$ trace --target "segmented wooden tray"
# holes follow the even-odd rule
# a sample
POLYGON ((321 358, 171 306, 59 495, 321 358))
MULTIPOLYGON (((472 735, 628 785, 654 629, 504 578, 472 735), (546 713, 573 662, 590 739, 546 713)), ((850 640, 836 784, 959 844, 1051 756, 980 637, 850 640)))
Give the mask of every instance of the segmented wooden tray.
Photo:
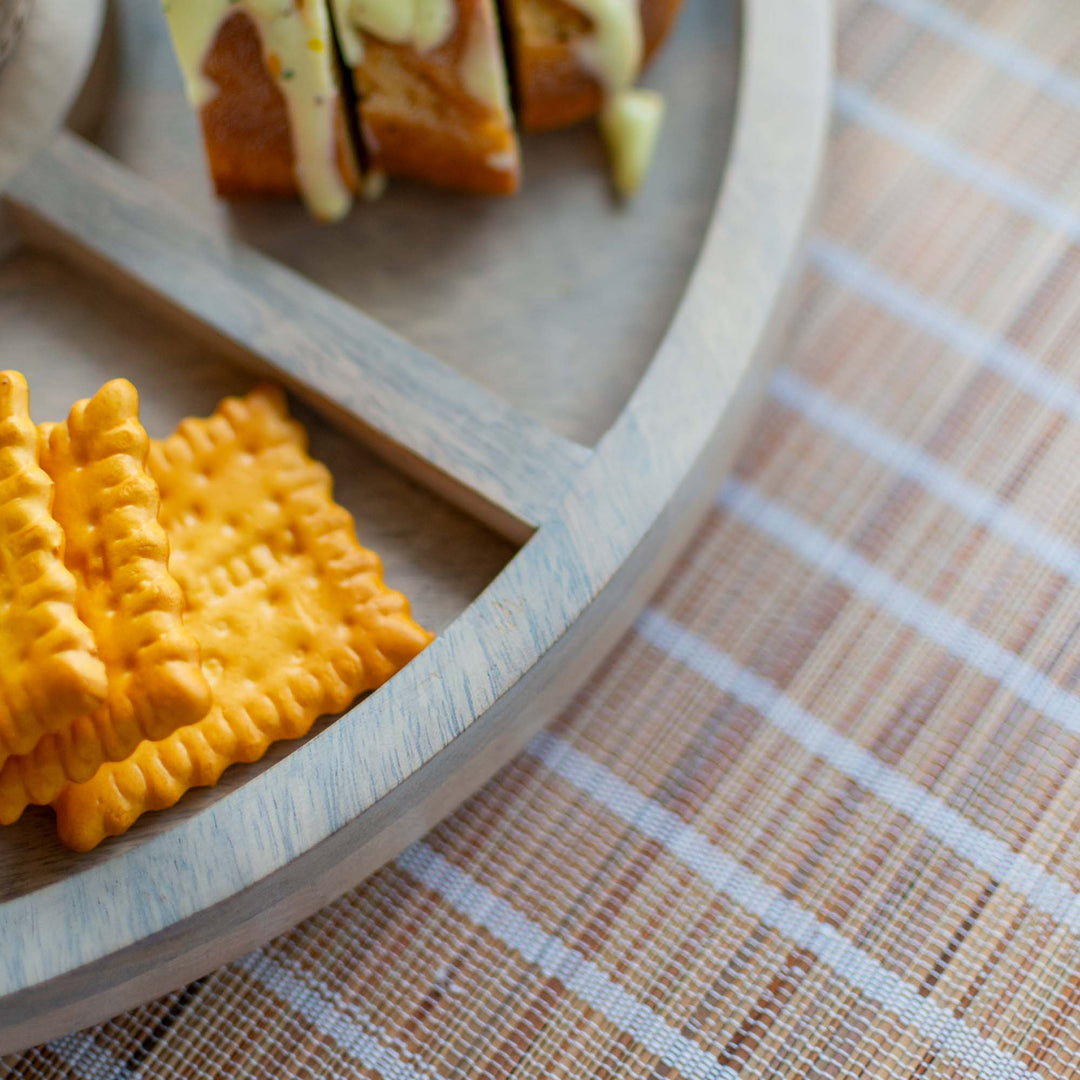
POLYGON ((320 229, 293 206, 222 207, 209 196, 195 126, 183 100, 156 5, 120 0, 78 112, 101 106, 93 142, 55 125, 95 48, 101 5, 80 0, 81 21, 70 18, 69 0, 38 0, 35 26, 0 79, 0 134, 21 107, 19 139, 0 140, 0 186, 7 185, 0 282, 0 365, 28 372, 36 419, 56 419, 108 377, 127 374, 141 390, 145 423, 155 436, 267 373, 290 388, 364 540, 383 554, 389 583, 406 591, 438 640, 389 684, 299 744, 277 747, 261 765, 231 770, 219 788, 195 793, 86 857, 62 851, 45 809, 0 832, 0 1052, 16 1050, 103 1018, 199 976, 289 927, 364 878, 471 794, 568 700, 641 610, 706 510, 763 389, 815 193, 827 125, 832 41, 831 0, 690 0, 679 31, 648 80, 668 92, 671 118, 648 190, 624 209, 607 198, 598 143, 588 127, 526 142, 527 192, 509 203, 463 199, 396 184, 383 204, 359 207, 342 227, 320 229))

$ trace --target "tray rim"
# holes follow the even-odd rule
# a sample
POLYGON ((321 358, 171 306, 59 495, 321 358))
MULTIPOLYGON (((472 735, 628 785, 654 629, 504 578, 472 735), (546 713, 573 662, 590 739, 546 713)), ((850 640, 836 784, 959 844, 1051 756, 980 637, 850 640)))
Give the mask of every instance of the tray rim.
POLYGON ((0 961, 0 1053, 17 1050, 98 1020, 203 974, 294 924, 360 881, 450 811, 506 761, 566 700, 625 631, 704 513, 764 387, 780 312, 794 281, 822 161, 829 111, 833 16, 831 0, 743 0, 739 84, 731 149, 712 221, 683 298, 656 355, 615 424, 577 468, 559 505, 489 587, 424 654, 375 694, 273 767, 187 820, 112 859, 0 906, 5 949, 0 961), (531 581, 554 578, 566 584, 545 613, 520 609, 531 581), (360 776, 342 764, 378 743, 380 775, 360 776), (317 792, 303 781, 322 775, 317 792))

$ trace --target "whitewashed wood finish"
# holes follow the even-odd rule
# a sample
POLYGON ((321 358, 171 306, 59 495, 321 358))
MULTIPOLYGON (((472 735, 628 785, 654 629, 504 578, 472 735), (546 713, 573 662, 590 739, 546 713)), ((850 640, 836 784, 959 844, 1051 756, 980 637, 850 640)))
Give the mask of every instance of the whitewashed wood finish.
MULTIPOLYGON (((68 0, 36 0, 14 51, 0 70, 0 191, 33 154, 52 138, 56 128, 66 115, 86 78, 100 36, 104 15, 104 0, 86 0, 75 5, 68 0)), ((0 219, 0 256, 11 246, 12 234, 0 219)))
POLYGON ((105 265, 106 270, 218 336, 232 351, 261 359, 275 378, 327 408, 333 407, 406 472, 413 473, 515 540, 522 540, 547 517, 590 452, 548 430, 321 288, 254 250, 227 244, 210 230, 201 228, 148 184, 78 137, 64 132, 9 185, 8 196, 32 240, 105 265))
MULTIPOLYGON (((394 426, 393 410, 349 399, 359 426, 418 459, 430 454, 450 493, 469 506, 469 492, 509 520, 540 527, 480 597, 404 672, 311 740, 199 810, 123 848, 121 856, 87 861, 40 888, 0 903, 0 1052, 15 1049, 96 1020, 196 977, 288 927, 362 879, 461 802, 563 704, 631 622, 703 513, 761 393, 773 334, 796 266, 821 160, 828 110, 832 31, 829 0, 745 0, 737 124, 720 199, 699 260, 673 323, 628 405, 590 454, 525 423, 519 432, 512 412, 486 392, 447 376, 428 358, 351 314, 348 328, 412 369, 435 372, 452 399, 501 434, 493 443, 450 424, 440 440, 438 406, 415 386, 390 388, 393 403, 434 417, 424 442, 394 426), (529 510, 528 476, 514 471, 513 455, 532 439, 556 461, 542 499, 529 510)), ((65 136, 34 167, 40 185, 19 180, 15 195, 22 217, 77 252, 115 263, 170 304, 174 285, 167 250, 155 247, 146 263, 123 202, 132 197, 154 240, 172 229, 156 201, 65 136), (86 163, 87 198, 98 199, 102 218, 123 224, 118 235, 69 207, 86 163)), ((281 365, 294 386, 310 375, 294 354, 201 305, 187 280, 175 301, 191 318, 206 319, 265 366, 281 365)), ((211 269, 228 297, 255 303, 261 287, 281 270, 243 256, 235 282, 231 262, 211 269)), ((314 399, 343 399, 334 385, 310 387, 314 399)), ((368 368, 368 393, 383 392, 368 368)), ((319 328, 301 326, 305 347, 319 328)), ((366 351, 354 358, 361 379, 366 351)))

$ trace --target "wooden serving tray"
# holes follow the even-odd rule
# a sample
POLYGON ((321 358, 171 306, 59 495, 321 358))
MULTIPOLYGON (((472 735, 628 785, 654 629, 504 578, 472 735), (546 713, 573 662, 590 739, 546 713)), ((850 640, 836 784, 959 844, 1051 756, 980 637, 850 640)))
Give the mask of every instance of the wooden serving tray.
MULTIPOLYGON (((224 394, 248 389, 254 372, 285 383, 365 542, 383 554, 388 581, 411 596, 419 619, 440 634, 432 646, 387 685, 300 743, 277 746, 259 766, 232 768, 218 788, 191 793, 171 812, 148 815, 126 836, 79 857, 58 847, 49 810, 34 810, 0 835, 0 1053, 17 1050, 106 1017, 193 979, 281 932, 362 880, 471 794, 564 704, 632 622, 704 514, 759 398, 815 193, 828 116, 832 39, 831 0, 690 0, 678 33, 647 80, 668 92, 671 119, 649 187, 628 207, 616 207, 606 191, 600 146, 590 127, 526 141, 527 190, 516 201, 469 200, 396 183, 382 204, 358 207, 341 227, 316 226, 294 205, 221 206, 210 195, 194 120, 184 102, 157 5, 118 0, 81 108, 102 106, 93 141, 50 125, 83 71, 77 41, 62 64, 26 54, 17 62, 48 73, 51 97, 38 96, 36 155, 25 138, 0 149, 0 187, 6 186, 5 258, 0 262, 0 365, 27 371, 36 419, 58 419, 109 376, 128 375, 140 389, 146 427, 160 437, 184 414, 207 414, 224 394)), ((91 16, 80 29, 89 57, 97 28, 91 16)), ((0 71, 0 132, 11 79, 0 71)), ((41 14, 71 0, 37 0, 41 14)))

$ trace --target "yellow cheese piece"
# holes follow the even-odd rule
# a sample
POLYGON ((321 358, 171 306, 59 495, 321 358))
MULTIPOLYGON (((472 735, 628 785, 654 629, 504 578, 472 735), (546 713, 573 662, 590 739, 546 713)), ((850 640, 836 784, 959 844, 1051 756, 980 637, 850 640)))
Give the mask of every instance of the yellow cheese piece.
POLYGON ((610 155, 613 182, 619 194, 627 198, 638 191, 648 173, 655 151, 665 112, 664 96, 652 90, 634 89, 621 92, 606 103, 600 118, 601 128, 610 155))

